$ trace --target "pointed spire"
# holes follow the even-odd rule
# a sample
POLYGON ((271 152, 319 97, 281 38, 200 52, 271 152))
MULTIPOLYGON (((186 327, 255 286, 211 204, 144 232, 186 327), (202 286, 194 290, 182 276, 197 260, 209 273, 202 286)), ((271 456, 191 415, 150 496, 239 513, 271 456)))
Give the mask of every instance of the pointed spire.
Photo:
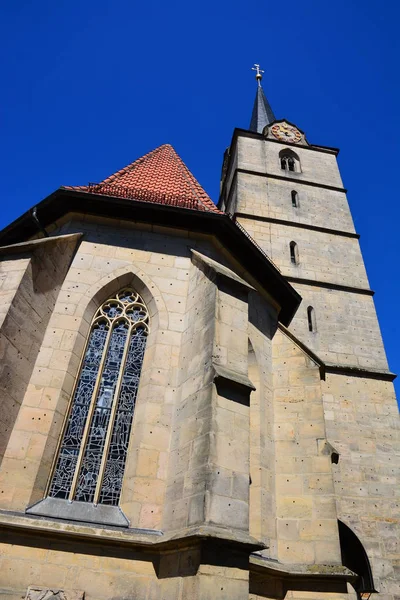
POLYGON ((256 71, 256 79, 258 83, 256 95, 249 129, 255 132, 262 133, 265 126, 276 120, 273 111, 266 98, 261 85, 262 75, 263 71, 258 64, 254 64, 252 70, 256 71))

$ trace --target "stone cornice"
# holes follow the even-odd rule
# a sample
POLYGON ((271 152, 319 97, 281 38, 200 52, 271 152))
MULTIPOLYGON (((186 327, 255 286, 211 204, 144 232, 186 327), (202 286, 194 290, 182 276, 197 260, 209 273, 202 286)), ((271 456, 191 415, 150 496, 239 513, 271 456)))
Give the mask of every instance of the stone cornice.
POLYGON ((246 293, 255 289, 232 270, 211 258, 206 256, 199 252, 193 249, 191 249, 192 258, 195 263, 203 265, 206 271, 213 273, 216 278, 221 277, 230 281, 235 285, 242 287, 246 293))
POLYGON ((300 228, 319 232, 328 234, 335 235, 357 239, 359 239, 360 235, 356 233, 322 227, 296 221, 286 220, 279 219, 246 213, 240 212, 235 212, 234 215, 235 219, 239 217, 242 218, 271 223, 281 225, 300 228))
POLYGON ((83 237, 83 233, 75 233, 73 234, 69 234, 42 238, 14 244, 4 246, 0 246, 0 256, 5 255, 17 255, 21 253, 29 253, 43 246, 53 245, 59 242, 78 242, 83 237))
POLYGON ((108 546, 122 546, 144 550, 160 551, 192 545, 203 540, 208 540, 236 547, 249 554, 267 548, 267 546, 244 532, 210 525, 188 528, 167 533, 160 530, 156 530, 97 525, 90 523, 80 523, 57 518, 41 517, 0 509, 0 531, 18 532, 29 535, 38 536, 42 539, 46 537, 87 542, 98 544, 104 548, 108 546))
POLYGON ((302 350, 321 370, 321 376, 325 370, 325 365, 321 358, 316 354, 306 345, 301 341, 286 327, 278 323, 278 329, 284 334, 302 350))
POLYGON ((258 555, 252 554, 249 561, 249 569, 255 579, 263 583, 262 587, 268 591, 268 597, 273 598, 280 599, 285 597, 288 591, 298 590, 305 591, 307 590, 315 592, 316 588, 321 593, 325 592, 330 593, 347 593, 347 583, 353 584, 358 578, 357 574, 344 566, 336 564, 283 564, 275 560, 258 555))
POLYGON ((263 172, 246 169, 237 167, 235 170, 235 174, 240 173, 248 174, 265 178, 269 178, 296 183, 297 184, 307 185, 312 187, 316 187, 326 189, 343 193, 347 193, 347 189, 341 187, 333 186, 308 180, 301 179, 301 173, 298 173, 299 177, 285 176, 267 172, 263 172))
POLYGON ((255 567, 261 567, 265 572, 269 572, 272 576, 285 577, 316 577, 327 578, 325 577, 343 578, 350 581, 358 576, 355 573, 346 567, 338 564, 284 564, 272 559, 264 557, 260 555, 252 554, 250 557, 251 564, 255 567))
POLYGON ((376 293, 372 290, 367 288, 361 288, 328 282, 317 280, 313 280, 299 277, 287 276, 285 277, 289 282, 331 289, 341 291, 366 295, 372 296, 376 293))
MULTIPOLYGON (((231 147, 238 137, 247 137, 271 142, 279 144, 284 145, 310 150, 318 151, 331 154, 338 155, 340 150, 338 148, 319 145, 313 145, 308 143, 308 145, 301 145, 297 143, 284 142, 265 137, 263 134, 242 129, 238 128, 235 128, 232 138, 231 147)), ((277 121, 279 122, 284 120, 290 123, 287 119, 281 119, 277 121)))
POLYGON ((331 363, 324 363, 325 373, 344 375, 355 377, 382 380, 391 382, 398 377, 396 374, 389 371, 385 371, 377 369, 367 369, 357 366, 339 365, 331 363))
MULTIPOLYGON (((316 187, 329 190, 343 193, 347 193, 347 189, 309 181, 298 178, 283 176, 266 172, 256 171, 237 167, 234 172, 232 177, 228 195, 226 201, 226 207, 230 206, 229 205, 232 192, 235 188, 238 173, 242 173, 260 177, 274 179, 291 182, 297 184, 304 185, 312 187, 316 187)), ((227 182, 227 178, 225 177, 217 207, 221 209, 222 198, 224 197, 227 182)))
POLYGON ((326 373, 350 376, 371 379, 375 379, 392 382, 397 376, 397 375, 389 371, 377 369, 368 369, 353 365, 343 365, 325 362, 305 344, 298 339, 289 329, 281 324, 278 324, 278 329, 284 333, 288 337, 304 352, 308 355, 319 368, 322 381, 326 379, 326 373))

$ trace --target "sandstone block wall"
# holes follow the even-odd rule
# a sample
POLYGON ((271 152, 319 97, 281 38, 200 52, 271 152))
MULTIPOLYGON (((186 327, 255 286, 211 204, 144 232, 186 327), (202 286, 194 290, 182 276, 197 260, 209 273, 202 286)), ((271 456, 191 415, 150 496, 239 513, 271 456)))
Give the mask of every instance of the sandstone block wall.
MULTIPOLYGON (((328 533, 336 518, 340 519, 359 536, 371 561, 376 587, 386 600, 398 596, 398 540, 400 536, 398 505, 400 466, 396 453, 399 426, 398 411, 392 383, 375 373, 389 371, 372 296, 351 290, 352 287, 368 290, 369 286, 361 253, 344 191, 342 182, 334 153, 291 147, 300 158, 301 172, 293 173, 280 169, 279 154, 286 144, 239 136, 237 142, 237 172, 234 178, 230 172, 231 189, 227 185, 226 198, 230 198, 228 209, 289 279, 302 296, 303 301, 290 326, 290 331, 328 365, 353 367, 370 373, 366 378, 327 373, 326 380, 318 383, 318 371, 307 366, 308 374, 303 371, 304 352, 288 354, 274 360, 274 427, 278 429, 275 445, 277 498, 278 551, 284 562, 297 561, 301 554, 314 561, 317 553, 331 552, 329 534, 321 541, 321 550, 308 540, 304 520, 314 513, 307 504, 308 494, 322 502, 328 533), (282 511, 291 508, 285 504, 285 484, 300 492, 304 512, 285 517, 282 511), (339 464, 330 464, 326 456, 312 455, 312 448, 322 436, 340 452, 339 464), (311 435, 308 458, 296 454, 307 441, 301 437, 303 421, 305 428, 316 427, 317 435, 311 435), (290 262, 289 241, 297 241, 300 260, 297 266, 290 262), (307 306, 315 308, 316 331, 308 331, 307 306), (292 207, 291 190, 297 191, 299 207, 292 207), (306 405, 308 394, 314 395, 314 407, 306 405), (336 234, 329 231, 317 231, 313 227, 338 230, 336 234), (279 219, 285 223, 273 223, 267 219, 279 219), (292 557, 289 553, 291 546, 297 548, 292 557), (310 470, 310 479, 300 467, 310 470), (281 412, 289 416, 279 421, 281 412), (312 285, 300 279, 316 281, 312 285), (310 376, 313 372, 315 378, 313 386, 310 376), (319 463, 311 466, 310 459, 319 463), (299 389, 307 381, 304 391, 299 389), (291 455, 285 456, 285 447, 291 455), (324 401, 318 400, 323 392, 324 401)), ((313 597, 311 592, 293 592, 290 597, 313 597)), ((276 335, 273 344, 274 352, 278 352, 281 336, 276 335)), ((317 535, 319 525, 316 519, 310 529, 317 535)), ((254 599, 262 595, 253 583, 254 599)))
MULTIPOLYGON (((6 451, 10 436, 22 402, 40 347, 64 277, 77 241, 76 237, 66 237, 50 240, 45 240, 29 245, 23 244, 19 247, 6 249, 0 257, 0 354, 1 358, 0 377, 0 464, 6 451)), ((25 458, 29 446, 36 448, 41 446, 41 437, 33 434, 35 426, 29 439, 15 437, 13 442, 14 446, 8 449, 7 458, 14 458, 18 460, 25 458)), ((0 497, 11 499, 13 484, 0 487, 0 497)), ((36 426, 37 415, 32 414, 30 418, 36 426)))
MULTIPOLYGON (((270 510, 273 506, 273 465, 263 450, 273 444, 271 425, 252 408, 252 422, 248 400, 251 390, 248 362, 249 292, 252 298, 253 344, 259 357, 258 376, 265 388, 258 402, 265 416, 271 409, 271 341, 276 325, 276 310, 227 267, 227 258, 208 240, 191 238, 183 231, 172 235, 161 228, 135 228, 90 218, 82 222, 63 223, 62 233, 84 232, 84 237, 65 276, 35 358, 26 392, 21 394, 22 405, 7 447, 0 478, 8 493, 0 497, 1 509, 23 514, 25 508, 45 496, 91 320, 99 304, 125 286, 132 286, 143 298, 149 310, 151 327, 142 371, 120 504, 132 527, 168 531, 207 524, 230 532, 250 544, 249 524, 266 539, 275 525, 270 510), (250 468, 252 464, 257 500, 249 501, 250 468), (250 459, 251 426, 256 427, 258 439, 250 459), (205 255, 205 263, 193 254, 194 247, 205 255), (264 439, 264 428, 268 427, 268 439, 264 439), (252 501, 257 507, 253 516, 252 501)), ((204 557, 208 549, 196 550, 154 558, 104 548, 101 554, 96 548, 68 541, 53 544, 45 534, 42 543, 5 536, 0 569, 0 587, 9 599, 22 594, 29 584, 86 591, 87 600, 141 596, 151 599, 188 597, 192 593, 207 599, 212 591, 215 598, 246 598, 248 593, 248 551, 220 567, 204 557)), ((76 524, 64 528, 80 536, 85 529, 76 524)), ((28 538, 32 521, 25 520, 28 538)))
POLYGON ((373 379, 357 378, 328 374, 326 381, 322 383, 324 409, 327 437, 340 454, 339 463, 333 466, 334 483, 338 517, 355 532, 363 544, 371 562, 376 588, 380 593, 379 598, 386 600, 400 595, 399 561, 400 557, 400 509, 399 462, 398 453, 400 438, 400 429, 397 404, 392 383, 373 379))
MULTIPOLYGON (((0 596, 15 600, 32 584, 85 590, 87 600, 143 597, 149 600, 192 597, 241 600, 280 597, 291 568, 327 565, 340 573, 341 564, 337 518, 354 529, 368 551, 383 600, 393 599, 398 555, 396 532, 396 473, 390 462, 395 444, 396 423, 391 383, 329 374, 322 382, 318 360, 293 339, 293 334, 326 362, 383 370, 387 367, 371 296, 297 283, 304 300, 288 332, 277 328, 277 310, 266 296, 243 281, 241 269, 208 236, 196 237, 187 232, 89 217, 63 221, 56 233, 85 233, 67 273, 58 272, 59 279, 45 278, 49 301, 39 306, 49 314, 35 352, 29 352, 30 370, 26 387, 18 393, 20 407, 0 471, 0 518, 3 524, 11 513, 22 534, 17 537, 1 526, 0 596), (102 302, 124 286, 132 286, 143 298, 150 312, 150 328, 131 435, 120 506, 131 523, 127 535, 135 535, 134 528, 153 530, 126 548, 122 532, 67 523, 50 524, 22 514, 26 507, 45 496, 92 317, 102 302), (285 575, 271 577, 260 567, 248 567, 251 549, 260 551, 259 560, 280 566, 285 575), (306 305, 316 307, 317 332, 307 332, 306 305), (161 551, 148 536, 158 536, 163 530, 166 544, 161 551), (340 455, 339 464, 333 464, 327 447, 335 446, 340 455), (101 546, 83 539, 92 535, 102 540, 101 546), (197 528, 200 538, 189 538, 197 528)), ((365 277, 356 239, 331 237, 332 251, 325 244, 328 234, 293 228, 309 251, 305 256, 315 269, 315 279, 325 277, 328 283, 343 250, 352 264, 345 276, 352 282, 365 277)), ((13 264, 5 291, 10 304, 4 326, 33 259, 24 257, 13 264)), ((314 599, 319 584, 319 597, 342 600, 344 592, 328 593, 329 586, 313 582, 311 574, 307 584, 287 588, 286 597, 314 599)), ((255 163, 270 160, 262 144, 238 148, 238 162, 255 163)), ((279 226, 268 226, 267 242, 262 238, 264 230, 254 229, 253 235, 267 250, 281 245, 279 226)), ((326 179, 331 178, 332 155, 320 159, 326 161, 326 179)), ((286 275, 291 267, 277 251, 278 262, 286 275)), ((283 189, 275 186, 280 195, 271 205, 282 206, 283 189)), ((348 210, 341 204, 346 227, 351 228, 348 210)), ((67 265, 68 252, 51 266, 67 265)), ((238 198, 247 188, 238 186, 238 198)), ((280 144, 270 144, 277 153, 280 144)))
POLYGON ((323 452, 326 438, 324 411, 321 395, 321 385, 319 367, 285 335, 278 331, 273 341, 274 413, 274 433, 276 460, 277 543, 276 556, 282 563, 341 563, 331 457, 323 452))
POLYGON ((325 362, 343 365, 350 365, 362 368, 367 368, 387 370, 388 366, 373 299, 370 295, 357 294, 344 291, 294 283, 294 286, 302 296, 303 300, 291 324, 291 330, 325 362), (311 306, 315 309, 316 332, 310 332, 308 327, 307 306, 311 306))
MULTIPOLYGON (((280 180, 265 176, 266 172, 262 171, 258 177, 248 173, 239 173, 237 179, 239 191, 236 195, 238 202, 236 206, 236 212, 267 218, 285 220, 317 227, 340 230, 351 233, 355 233, 354 227, 345 192, 323 188, 309 184, 302 180, 290 181, 280 180), (298 207, 292 206, 291 191, 296 191, 298 207)), ((283 171, 281 176, 286 177, 283 171)))
POLYGON ((319 281, 359 288, 368 289, 369 285, 364 265, 360 257, 360 247, 357 239, 316 231, 291 226, 265 222, 248 218, 238 217, 238 220, 274 262, 284 271, 285 275, 293 277, 319 281), (293 240, 297 244, 299 261, 295 264, 291 263, 290 244, 293 240))

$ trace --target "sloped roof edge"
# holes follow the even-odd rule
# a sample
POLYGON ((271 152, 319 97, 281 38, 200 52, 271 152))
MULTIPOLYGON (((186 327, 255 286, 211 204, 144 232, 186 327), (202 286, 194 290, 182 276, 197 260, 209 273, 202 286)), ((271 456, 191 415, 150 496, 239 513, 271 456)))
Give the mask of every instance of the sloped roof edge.
MULTIPOLYGON (((226 214, 219 211, 200 211, 181 207, 116 197, 111 197, 75 190, 60 188, 37 205, 37 215, 41 225, 45 227, 55 222, 67 213, 79 213, 138 222, 145 222, 157 227, 161 226, 187 230, 215 236, 244 267, 249 273, 269 294, 281 308, 279 319, 284 325, 288 325, 293 317, 301 301, 301 297, 297 292, 286 280, 268 258, 257 246, 226 214)), ((30 210, 0 232, 0 245, 7 245, 27 240, 38 232, 38 228, 30 210)))

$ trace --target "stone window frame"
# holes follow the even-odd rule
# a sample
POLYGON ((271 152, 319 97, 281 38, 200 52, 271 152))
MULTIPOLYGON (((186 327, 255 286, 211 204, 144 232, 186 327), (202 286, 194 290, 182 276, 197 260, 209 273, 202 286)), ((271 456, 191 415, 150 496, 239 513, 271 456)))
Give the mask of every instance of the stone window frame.
MULTIPOLYGON (((137 429, 136 418, 137 410, 145 404, 149 392, 148 385, 149 370, 152 362, 145 356, 151 355, 157 342, 159 334, 168 324, 168 310, 158 286, 142 271, 127 265, 119 268, 111 274, 106 275, 86 292, 77 310, 79 316, 74 347, 71 351, 71 357, 78 352, 80 358, 83 352, 79 337, 87 338, 94 315, 104 300, 123 288, 132 287, 142 298, 147 308, 151 325, 151 330, 147 339, 146 348, 135 410, 129 442, 130 448, 133 441, 135 449, 142 445, 143 431, 137 429)), ((43 488, 42 499, 35 501, 25 509, 25 514, 104 526, 132 527, 131 522, 137 522, 136 516, 132 511, 127 490, 132 488, 132 481, 136 479, 135 452, 128 452, 123 484, 119 506, 96 505, 92 503, 65 500, 47 496, 47 491, 50 484, 57 455, 56 447, 51 451, 53 436, 60 442, 64 425, 48 437, 48 446, 53 458, 52 462, 41 461, 39 475, 46 478, 47 483, 43 488)), ((71 398, 74 390, 70 375, 67 371, 60 387, 71 398)), ((66 409, 60 408, 64 415, 63 423, 68 419, 69 402, 66 409)), ((139 530, 159 534, 158 530, 141 529, 138 521, 139 530)), ((79 372, 78 365, 74 370, 76 378, 79 372)))
POLYGON ((292 265, 298 265, 299 263, 299 252, 298 245, 295 241, 291 241, 289 244, 290 256, 290 260, 292 265))
MULTIPOLYGON (((112 438, 116 428, 116 420, 120 398, 124 383, 123 378, 133 336, 140 331, 145 339, 149 333, 149 314, 146 306, 140 295, 131 287, 124 287, 111 297, 104 301, 96 312, 92 320, 80 364, 76 381, 62 432, 47 489, 46 496, 57 497, 65 492, 60 486, 56 486, 56 475, 59 468, 61 480, 62 458, 61 452, 67 431, 71 423, 72 413, 75 405, 82 402, 85 389, 80 393, 80 385, 84 367, 89 351, 89 344, 93 334, 100 326, 104 326, 105 335, 101 351, 101 358, 98 364, 96 373, 92 380, 93 387, 89 403, 73 477, 69 484, 68 501, 71 502, 76 499, 85 462, 86 454, 92 431, 97 408, 104 413, 104 408, 99 404, 99 400, 110 390, 105 385, 102 391, 102 384, 107 361, 110 356, 112 336, 118 325, 123 325, 127 331, 123 346, 114 387, 111 388, 112 396, 109 413, 109 419, 106 425, 100 464, 97 476, 93 499, 87 500, 77 499, 82 502, 91 502, 95 505, 101 503, 102 490, 112 438), (125 299, 130 296, 130 300, 125 299)), ((105 503, 114 506, 118 504, 121 490, 116 501, 105 503)), ((143 362, 143 355, 138 368, 140 373, 143 362)), ((134 410, 133 406, 129 431, 131 427, 134 410)), ((139 380, 134 394, 137 395, 139 380)), ((124 463, 125 469, 126 457, 125 452, 124 463)))
POLYGON ((299 157, 294 151, 288 148, 285 148, 279 152, 279 161, 281 170, 283 170, 288 173, 301 173, 301 165, 299 157))
POLYGON ((316 315, 314 307, 310 305, 310 306, 307 307, 307 309, 308 331, 314 333, 317 331, 316 319, 316 315))

